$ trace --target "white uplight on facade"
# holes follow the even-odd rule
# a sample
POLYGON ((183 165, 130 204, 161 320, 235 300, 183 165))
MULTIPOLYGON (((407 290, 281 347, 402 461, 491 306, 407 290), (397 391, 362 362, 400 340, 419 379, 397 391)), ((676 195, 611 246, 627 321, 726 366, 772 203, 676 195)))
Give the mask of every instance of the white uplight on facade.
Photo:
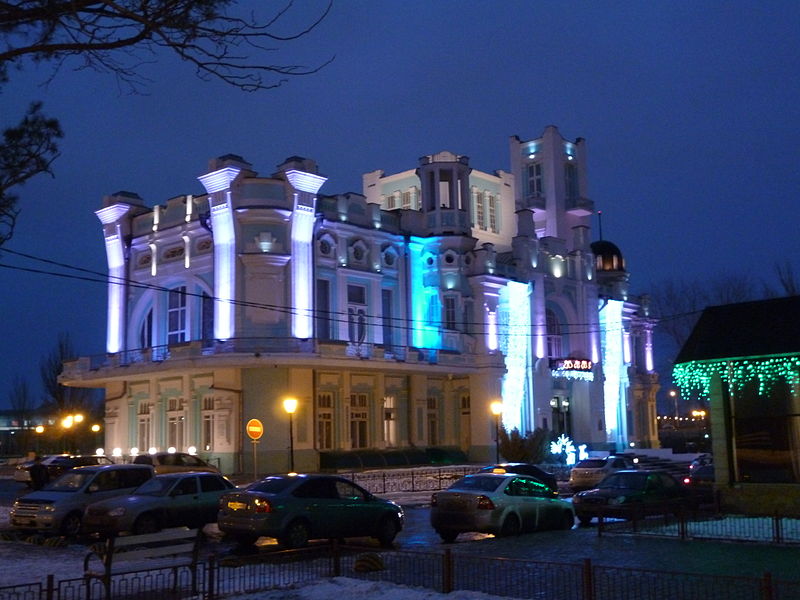
POLYGON ((497 316, 496 311, 487 311, 486 320, 487 331, 486 336, 487 336, 486 340, 487 348, 491 351, 496 351, 498 348, 498 339, 497 316))
POLYGON ((105 452, 104 448, 100 447, 102 448, 97 448, 95 451, 95 455, 99 456, 103 456, 105 453, 105 452))
POLYGON ((170 446, 167 450, 168 453, 173 454, 176 452, 176 448, 172 446, 170 446))
POLYGON ((556 278, 561 278, 564 274, 564 260, 562 256, 557 255, 550 258, 551 274, 556 278))
POLYGON ((139 453, 139 448, 137 447, 131 447, 130 452, 130 456, 136 457, 139 453))
POLYGON ((215 306, 214 325, 214 338, 225 341, 234 335, 234 321, 233 298, 235 282, 235 268, 236 256, 234 222, 231 206, 230 192, 227 192, 224 201, 215 204, 212 199, 211 214, 212 228, 214 232, 214 256, 216 297, 214 301, 215 306))
POLYGON ((148 450, 148 454, 154 455, 157 451, 157 448, 155 447, 150 447, 148 450))
POLYGON ((197 448, 194 446, 189 446, 187 450, 187 453, 191 455, 196 455, 197 453, 197 448))
POLYGON ((119 447, 114 447, 112 451, 112 456, 115 457, 121 457, 122 455, 122 449, 119 447))

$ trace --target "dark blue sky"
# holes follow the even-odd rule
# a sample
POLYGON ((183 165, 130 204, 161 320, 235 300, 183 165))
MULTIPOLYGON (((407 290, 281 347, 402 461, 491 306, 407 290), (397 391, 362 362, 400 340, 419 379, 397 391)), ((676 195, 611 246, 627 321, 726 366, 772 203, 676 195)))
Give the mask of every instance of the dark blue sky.
MULTIPOLYGON (((509 168, 508 137, 537 138, 548 124, 557 125, 565 138, 585 137, 589 155, 589 195, 603 214, 603 236, 617 243, 625 254, 635 293, 666 279, 748 272, 771 280, 775 263, 789 258, 799 270, 798 205, 800 192, 800 5, 797 1, 749 2, 553 2, 452 0, 387 2, 339 0, 324 23, 301 42, 285 46, 268 61, 314 65, 336 54, 336 60, 317 75, 291 80, 280 89, 252 94, 195 78, 191 67, 167 55, 141 69, 152 80, 144 94, 130 95, 111 75, 72 70, 69 62, 45 88, 52 66, 27 64, 0 92, 0 126, 13 124, 31 100, 42 99, 46 112, 60 119, 66 135, 53 177, 39 177, 18 190, 22 211, 15 235, 6 248, 104 273, 105 259, 100 225, 94 214, 103 196, 121 190, 136 191, 151 206, 179 194, 203 192, 197 179, 211 157, 239 153, 266 176, 289 155, 313 157, 329 180, 320 192, 361 191, 361 174, 378 168, 391 172, 414 167, 419 156, 446 149, 470 156, 472 167, 486 171, 509 168)), ((55 345, 59 332, 68 332, 81 355, 105 352, 105 285, 0 268, 0 406, 6 403, 13 375, 23 374, 39 394, 38 364, 55 345)), ((299 22, 318 13, 324 1, 299 1, 291 17, 299 22)), ((1 252, 1 265, 48 267, 1 252)), ((261 1, 242 2, 256 8, 261 1)))

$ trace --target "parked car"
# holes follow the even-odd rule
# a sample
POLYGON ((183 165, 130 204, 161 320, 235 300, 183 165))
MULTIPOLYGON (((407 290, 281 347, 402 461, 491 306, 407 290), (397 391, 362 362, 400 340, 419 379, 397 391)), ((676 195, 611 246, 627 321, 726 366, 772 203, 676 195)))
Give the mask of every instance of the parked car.
POLYGON ((112 497, 128 494, 154 476, 153 467, 146 465, 134 465, 113 464, 105 465, 76 467, 66 472, 42 489, 25 495, 16 500, 9 514, 9 521, 12 528, 17 529, 60 533, 64 535, 75 535, 80 532, 84 511, 89 504, 112 497))
POLYGON ((292 548, 305 546, 310 539, 360 537, 368 536, 376 538, 382 546, 389 547, 405 522, 402 508, 393 502, 379 498, 350 481, 339 476, 318 474, 269 475, 242 490, 232 491, 221 498, 217 522, 219 529, 242 545, 252 545, 262 536, 276 538, 283 547, 292 548))
POLYGON ((498 463, 481 468, 480 472, 496 472, 501 473, 505 472, 532 476, 546 485, 553 491, 558 493, 558 484, 555 474, 548 472, 533 464, 529 463, 498 463))
POLYGON ((105 535, 129 532, 136 534, 153 533, 167 527, 200 527, 216 521, 220 497, 236 487, 228 479, 217 473, 188 472, 157 475, 145 482, 128 495, 115 497, 90 504, 84 513, 84 531, 88 533, 98 533, 105 535))
POLYGON ((603 516, 630 518, 667 512, 675 512, 696 505, 692 493, 668 472, 659 470, 622 470, 608 476, 594 489, 579 492, 573 496, 572 503, 580 524, 588 524, 593 517, 603 516))
POLYGON ((569 485, 573 491, 580 491, 594 488, 607 476, 620 470, 635 468, 635 464, 630 457, 618 455, 612 455, 605 457, 596 457, 584 459, 578 462, 570 471, 569 485))
POLYGON ((683 478, 683 483, 697 498, 700 502, 709 503, 713 501, 714 497, 714 491, 715 473, 713 463, 709 463, 702 466, 698 466, 691 470, 689 474, 683 478))
POLYGON ((193 471, 218 473, 220 469, 195 455, 177 452, 172 453, 168 452, 158 452, 153 454, 141 454, 136 456, 133 461, 134 464, 148 464, 154 467, 156 474, 193 471))
MULTIPOLYGON (((47 469, 49 480, 53 480, 69 469, 79 466, 113 464, 113 461, 107 457, 102 455, 79 455, 60 454, 56 455, 48 455, 42 458, 41 462, 47 469)), ((30 488, 31 484, 30 468, 36 461, 32 460, 19 464, 14 471, 14 480, 26 483, 30 488)))
POLYGON ((473 531, 505 536, 543 529, 569 529, 574 526, 575 518, 571 503, 557 498, 556 493, 538 479, 528 475, 483 472, 463 477, 454 483, 446 491, 437 492, 432 495, 430 519, 431 524, 443 541, 448 543, 454 541, 459 533, 473 531))
POLYGON ((713 455, 709 453, 704 453, 699 455, 690 463, 689 468, 690 473, 696 469, 708 465, 713 465, 713 455))

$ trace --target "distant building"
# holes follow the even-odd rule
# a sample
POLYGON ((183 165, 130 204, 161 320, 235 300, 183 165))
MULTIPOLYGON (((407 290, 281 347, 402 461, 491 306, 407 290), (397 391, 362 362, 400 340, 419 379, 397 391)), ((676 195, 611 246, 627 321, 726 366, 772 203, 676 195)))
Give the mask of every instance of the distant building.
POLYGON ((415 167, 393 175, 378 171, 365 174, 363 194, 319 195, 326 180, 313 160, 291 156, 270 176, 259 176, 243 158, 230 154, 214 160, 200 178, 205 194, 177 197, 151 209, 135 194, 121 192, 107 198, 97 214, 103 225, 109 269, 107 354, 67 364, 61 380, 70 385, 95 386, 106 389, 106 451, 195 450, 230 471, 252 470, 254 454, 261 472, 288 468, 289 420, 281 405, 287 396, 298 400, 291 441, 298 470, 460 458, 483 462, 494 456, 492 400, 503 399, 503 426, 527 432, 542 426, 597 451, 656 446, 655 394, 659 386, 652 359, 652 320, 646 300, 630 296, 624 259, 616 246, 605 240, 590 243, 590 218, 595 208, 587 193, 585 141, 566 141, 550 126, 538 140, 510 139, 511 172, 486 173, 471 168, 468 157, 446 152, 423 156, 415 167), (266 431, 253 451, 243 426, 250 418, 260 419, 266 431))
POLYGON ((724 507, 750 513, 800 515, 800 369, 800 296, 710 307, 705 309, 689 338, 677 357, 674 378, 683 395, 695 393, 709 400, 716 483, 724 507))

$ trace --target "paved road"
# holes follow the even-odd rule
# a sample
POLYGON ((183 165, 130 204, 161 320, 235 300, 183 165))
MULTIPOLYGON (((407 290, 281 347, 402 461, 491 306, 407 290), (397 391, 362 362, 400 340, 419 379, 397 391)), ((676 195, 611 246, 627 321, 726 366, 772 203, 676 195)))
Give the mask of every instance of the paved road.
MULTIPOLYGON (((735 542, 686 541, 615 535, 598 536, 596 526, 578 527, 568 531, 546 531, 509 538, 498 538, 481 534, 461 534, 453 544, 444 545, 429 525, 429 508, 420 505, 429 495, 421 493, 416 500, 405 496, 406 526, 396 539, 396 547, 403 550, 442 551, 447 548, 456 553, 567 563, 576 563, 588 558, 598 565, 603 565, 665 571, 726 575, 760 576, 769 571, 777 579, 800 580, 797 566, 800 562, 800 548, 735 542)), ((7 479, 0 479, 0 506, 10 506, 16 496, 27 491, 23 485, 7 479)), ((227 553, 233 548, 229 543, 221 542, 212 551, 227 553)))

